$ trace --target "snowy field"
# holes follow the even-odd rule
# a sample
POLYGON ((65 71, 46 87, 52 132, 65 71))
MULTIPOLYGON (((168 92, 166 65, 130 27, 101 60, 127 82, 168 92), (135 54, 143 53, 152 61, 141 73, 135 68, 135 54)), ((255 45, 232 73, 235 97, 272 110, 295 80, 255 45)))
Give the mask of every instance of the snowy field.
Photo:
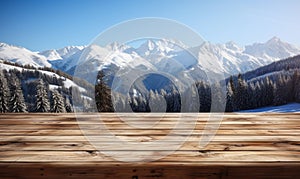
POLYGON ((277 112, 281 113, 294 112, 300 113, 300 103, 291 103, 289 104, 288 104, 280 106, 276 106, 266 107, 255 109, 239 111, 240 112, 277 112))

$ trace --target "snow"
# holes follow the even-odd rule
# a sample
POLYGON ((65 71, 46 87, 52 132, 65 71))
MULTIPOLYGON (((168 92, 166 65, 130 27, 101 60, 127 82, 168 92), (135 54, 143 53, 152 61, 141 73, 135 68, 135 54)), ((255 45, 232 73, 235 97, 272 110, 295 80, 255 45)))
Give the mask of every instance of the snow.
POLYGON ((300 54, 299 51, 300 51, 299 47, 295 46, 292 45, 282 41, 277 37, 273 37, 273 38, 264 43, 256 43, 252 45, 249 45, 245 47, 245 53, 246 53, 262 60, 269 63, 272 62, 282 59, 286 58, 300 54))
POLYGON ((93 99, 87 96, 83 95, 81 95, 81 97, 87 99, 85 100, 93 101, 93 99))
POLYGON ((89 46, 69 46, 59 49, 54 49, 36 53, 24 48, 10 45, 4 43, 0 43, 0 58, 5 60, 22 64, 29 64, 37 67, 46 66, 62 70, 69 73, 78 64, 80 57, 84 57, 87 66, 92 67, 98 67, 93 70, 100 70, 112 66, 116 66, 123 69, 144 67, 142 69, 153 70, 157 70, 165 72, 188 72, 191 68, 198 69, 200 67, 207 72, 214 72, 218 74, 225 73, 225 76, 246 72, 271 63, 280 59, 300 54, 300 48, 282 41, 279 38, 275 37, 264 43, 256 43, 244 47, 238 45, 232 41, 222 44, 214 44, 209 42, 205 42, 195 47, 188 47, 178 41, 170 39, 160 39, 148 40, 137 47, 133 47, 115 42, 103 47, 94 44, 89 46))
POLYGON ((256 112, 260 113, 267 112, 275 112, 273 113, 277 112, 282 113, 293 112, 300 113, 300 103, 292 103, 288 104, 280 106, 274 106, 266 107, 255 109, 239 111, 240 112, 256 112))
POLYGON ((79 86, 72 81, 68 79, 67 79, 63 82, 65 87, 68 88, 72 87, 76 87, 81 91, 79 92, 83 92, 87 91, 83 88, 79 86))
POLYGON ((84 49, 87 47, 85 46, 69 46, 67 47, 55 50, 50 50, 38 53, 41 55, 44 55, 49 61, 53 66, 55 68, 60 69, 64 71, 67 71, 76 66, 84 49))
POLYGON ((32 52, 29 50, 22 47, 20 47, 9 45, 4 43, 0 43, 0 59, 3 59, 11 62, 16 63, 23 65, 27 64, 31 65, 35 67, 42 67, 46 66, 47 67, 51 67, 51 65, 47 60, 47 58, 41 55, 40 55, 36 52, 32 52))
POLYGON ((61 88, 57 85, 55 85, 49 84, 49 89, 52 90, 58 89, 61 88))
POLYGON ((57 78, 62 78, 64 79, 63 84, 64 82, 64 87, 68 88, 72 87, 76 87, 81 91, 79 92, 83 92, 87 91, 83 88, 79 86, 69 79, 68 79, 64 77, 62 77, 54 73, 48 71, 38 70, 41 72, 49 76, 55 76, 57 78))
MULTIPOLYGON (((55 76, 57 78, 63 78, 64 80, 63 82, 65 87, 68 88, 72 87, 73 86, 78 88, 81 92, 85 92, 86 90, 83 88, 79 86, 69 79, 66 78, 58 75, 52 72, 41 70, 37 70, 40 72, 49 76, 55 76)), ((24 70, 31 71, 35 71, 31 69, 26 69, 19 67, 14 66, 1 63, 1 60, 0 62, 0 69, 4 69, 8 70, 15 69, 20 71, 24 70)), ((54 89, 56 88, 55 85, 50 86, 54 89)))

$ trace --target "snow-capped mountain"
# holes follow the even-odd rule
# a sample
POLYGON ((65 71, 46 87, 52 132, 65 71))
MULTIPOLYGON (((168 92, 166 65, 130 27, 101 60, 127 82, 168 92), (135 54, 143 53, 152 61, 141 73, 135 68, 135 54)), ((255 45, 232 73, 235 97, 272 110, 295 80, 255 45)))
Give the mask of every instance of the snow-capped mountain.
POLYGON ((227 76, 233 74, 242 73, 259 67, 281 59, 300 54, 300 48, 283 41, 275 37, 264 43, 256 43, 244 47, 240 46, 233 42, 229 42, 224 44, 214 44, 209 42, 205 42, 195 47, 186 47, 181 43, 174 40, 147 40, 138 47, 133 47, 115 42, 104 47, 95 45, 87 46, 71 46, 60 49, 41 52, 32 52, 24 48, 14 46, 0 43, 0 59, 18 63, 23 65, 28 64, 38 67, 45 66, 59 69, 68 73, 73 74, 81 56, 85 59, 85 63, 86 67, 97 66, 96 70, 112 68, 116 69, 137 68, 141 70, 156 70, 174 73, 175 74, 188 72, 197 73, 197 70, 203 70, 207 72, 219 73, 222 72, 227 76), (217 64, 220 68, 216 68, 216 62, 217 64))
POLYGON ((45 56, 48 60, 50 64, 51 64, 53 68, 59 69, 66 72, 70 71, 72 67, 76 66, 84 49, 85 49, 85 46, 69 46, 67 47, 55 50, 49 50, 41 52, 38 54, 45 56))
POLYGON ((273 37, 273 38, 269 40, 265 43, 254 43, 253 45, 249 45, 245 47, 245 49, 244 53, 251 55, 257 58, 261 61, 266 61, 267 63, 270 61, 278 60, 297 55, 299 54, 299 47, 294 46, 288 43, 282 41, 277 37, 273 37))
POLYGON ((55 50, 49 50, 41 52, 38 54, 45 56, 48 60, 52 61, 57 60, 61 60, 69 58, 73 55, 77 53, 77 52, 82 50, 86 47, 84 46, 69 46, 67 47, 55 50))
POLYGON ((25 48, 21 47, 14 46, 3 43, 0 43, 0 59, 1 59, 15 63, 21 64, 23 65, 27 64, 31 65, 35 67, 42 67, 46 66, 47 67, 51 67, 51 65, 46 57, 37 53, 38 52, 33 52, 25 48))
POLYGON ((206 71, 212 70, 217 74, 220 69, 216 69, 215 61, 219 63, 218 65, 221 69, 226 75, 232 74, 236 74, 241 72, 245 72, 256 68, 266 64, 255 57, 251 55, 244 53, 244 47, 239 47, 236 43, 231 42, 224 44, 214 44, 206 42, 201 45, 190 49, 197 57, 198 63, 206 67, 206 71), (208 59, 214 59, 212 60, 206 60, 208 59))

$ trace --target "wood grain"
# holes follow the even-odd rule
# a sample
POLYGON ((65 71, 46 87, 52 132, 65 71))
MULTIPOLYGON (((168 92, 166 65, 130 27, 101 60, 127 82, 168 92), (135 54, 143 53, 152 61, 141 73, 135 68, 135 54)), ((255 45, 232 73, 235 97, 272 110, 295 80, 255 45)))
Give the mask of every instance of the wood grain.
MULTIPOLYGON (((218 126, 219 120, 209 120, 210 113, 198 114, 187 113, 181 114, 174 113, 166 114, 117 114, 111 113, 78 115, 78 121, 74 114, 35 114, 0 114, 0 178, 143 178, 298 178, 300 174, 300 114, 295 113, 281 114, 225 113, 219 129, 207 146, 198 146, 207 123, 218 126), (140 163, 129 163, 116 160, 112 157, 107 155, 107 152, 121 156, 120 158, 126 160, 147 155, 159 156, 169 152, 170 154, 152 162, 140 163), (120 140, 140 142, 144 147, 135 148, 120 144, 117 140, 113 140, 103 129, 103 125, 120 140), (167 135, 171 135, 161 148, 145 145, 149 142, 164 139, 167 135), (182 140, 184 140, 183 144, 174 152, 169 150, 182 140), (182 122, 174 134, 170 133, 178 121, 182 122), (195 124, 195 128, 189 136, 191 124, 195 124), (117 144, 118 148, 111 149, 111 144, 117 144), (145 125, 137 129, 138 124, 145 125), (101 146, 101 151, 97 150, 97 146, 101 146), (137 125, 135 126, 127 125, 130 123, 137 125), (84 134, 89 136, 89 141, 84 134), (86 131, 80 131, 83 127, 86 131)), ((214 135, 214 130, 209 130, 205 135, 214 135)))

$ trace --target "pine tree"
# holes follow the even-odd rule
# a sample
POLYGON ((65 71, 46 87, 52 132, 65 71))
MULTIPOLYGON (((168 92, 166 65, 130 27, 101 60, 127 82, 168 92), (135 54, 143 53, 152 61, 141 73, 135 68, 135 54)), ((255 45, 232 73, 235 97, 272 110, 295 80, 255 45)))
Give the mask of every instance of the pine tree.
POLYGON ((255 86, 253 82, 250 82, 248 85, 249 102, 248 110, 249 109, 257 108, 256 107, 256 99, 254 98, 255 92, 255 86))
POLYGON ((9 104, 10 112, 27 112, 27 107, 24 99, 23 92, 21 88, 21 84, 19 79, 12 71, 11 75, 10 84, 10 92, 11 94, 9 104))
POLYGON ((300 102, 300 74, 298 70, 296 70, 293 75, 293 80, 294 84, 293 85, 293 89, 294 101, 296 102, 300 102))
POLYGON ((131 101, 130 99, 131 103, 129 104, 131 104, 131 108, 133 112, 138 112, 138 102, 136 97, 131 97, 131 101))
POLYGON ((260 83, 258 82, 256 82, 255 86, 255 90, 254 95, 253 97, 255 101, 255 106, 253 107, 257 108, 262 107, 262 105, 261 100, 260 100, 262 96, 262 92, 260 83))
POLYGON ((69 112, 67 113, 72 112, 73 112, 73 108, 70 101, 69 97, 66 97, 65 100, 65 108, 66 112, 69 112))
POLYGON ((173 85, 172 90, 169 96, 169 108, 170 106, 169 111, 172 112, 180 112, 181 108, 181 102, 180 95, 176 88, 173 85))
POLYGON ((230 78, 228 85, 229 85, 232 92, 233 93, 229 95, 231 95, 231 105, 232 111, 236 111, 238 109, 237 105, 237 101, 236 96, 237 94, 233 78, 231 75, 230 78))
POLYGON ((269 77, 267 77, 266 80, 266 92, 267 90, 266 97, 266 104, 267 106, 272 104, 272 103, 274 99, 274 84, 272 80, 271 81, 269 77))
POLYGON ((7 81, 3 72, 3 70, 0 70, 0 113, 10 112, 9 111, 9 90, 8 86, 7 81))
POLYGON ((228 82, 227 89, 227 95, 226 110, 228 112, 232 112, 234 108, 233 107, 233 92, 232 88, 233 89, 230 82, 229 84, 228 82))
POLYGON ((52 93, 52 100, 53 106, 52 104, 52 109, 51 111, 55 113, 64 113, 66 112, 64 102, 64 100, 61 94, 56 90, 55 89, 52 93))
POLYGON ((211 109, 211 99, 212 95, 211 93, 211 89, 209 85, 202 81, 196 84, 196 85, 198 89, 199 98, 200 106, 199 112, 209 112, 211 109))
POLYGON ((151 112, 159 112, 161 110, 161 106, 159 104, 159 99, 158 99, 156 94, 151 90, 150 89, 148 103, 149 103, 149 107, 151 112))
POLYGON ((111 90, 107 85, 104 80, 104 78, 105 76, 103 71, 99 71, 97 77, 97 83, 95 87, 95 95, 96 105, 99 113, 100 112, 113 112, 113 107, 111 99, 111 90))
POLYGON ((113 96, 115 98, 111 98, 113 99, 114 108, 116 112, 126 112, 125 110, 126 106, 125 97, 121 95, 122 94, 116 92, 113 96))
POLYGON ((285 98, 287 92, 286 90, 284 77, 281 75, 280 75, 278 80, 276 82, 276 87, 274 89, 274 102, 273 100, 274 105, 282 105, 287 103, 286 98, 286 96, 285 98))
POLYGON ((140 95, 137 97, 138 105, 137 111, 140 112, 146 112, 147 110, 147 103, 145 98, 141 95, 140 95))
POLYGON ((238 110, 246 109, 247 107, 248 101, 247 84, 243 79, 241 74, 239 74, 238 77, 238 81, 236 90, 235 99, 235 104, 238 110))
POLYGON ((41 79, 39 79, 37 87, 37 92, 35 98, 36 96, 36 104, 35 111, 38 112, 49 112, 50 110, 50 105, 47 91, 43 80, 41 79))

